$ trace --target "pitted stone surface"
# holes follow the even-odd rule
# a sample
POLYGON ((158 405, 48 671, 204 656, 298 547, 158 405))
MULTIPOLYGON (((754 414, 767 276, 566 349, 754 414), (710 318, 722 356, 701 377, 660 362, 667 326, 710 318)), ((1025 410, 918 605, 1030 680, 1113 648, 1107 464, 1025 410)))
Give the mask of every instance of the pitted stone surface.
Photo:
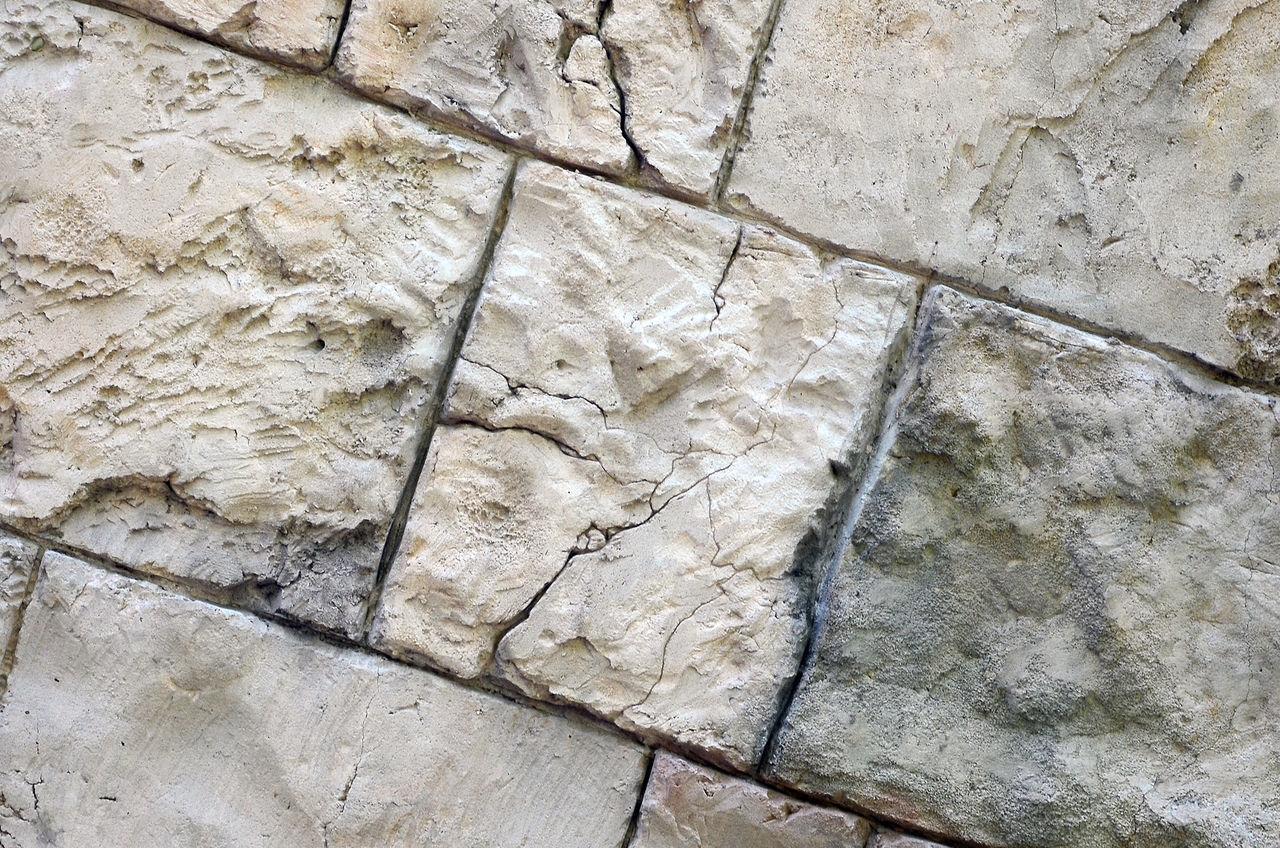
POLYGON ((152 19, 250 54, 314 70, 327 66, 334 49, 344 8, 343 0, 111 0, 105 3, 136 12, 152 19))
POLYGON ((1254 379, 1280 383, 1280 68, 1273 49, 1280 40, 1280 3, 1245 0, 1205 0, 1201 2, 939 3, 926 0, 787 0, 726 197, 799 230, 871 254, 928 267, 1112 328, 1184 350, 1254 379))
POLYGON ((710 194, 730 141, 730 135, 746 85, 749 69, 768 11, 767 0, 612 0, 600 34, 608 50, 616 57, 616 79, 625 97, 627 133, 644 161, 646 173, 660 184, 701 196, 710 194))
POLYGON ((605 0, 501 0, 495 3, 470 0, 445 6, 430 0, 354 0, 336 65, 345 81, 369 95, 526 146, 548 156, 606 173, 622 173, 635 165, 638 151, 654 180, 694 194, 708 194, 720 167, 767 11, 767 0, 605 0))
POLYGON ((1274 742, 1280 709, 1280 432, 1275 399, 1217 384, 1134 349, 940 288, 930 293, 886 453, 822 608, 815 649, 776 747, 771 771, 788 783, 852 802, 889 818, 984 845, 1032 848, 1262 848, 1280 843, 1280 751, 1274 742))
POLYGON ((576 703, 629 728, 666 735, 740 766, 758 758, 783 683, 795 670, 810 604, 811 574, 843 469, 858 464, 878 416, 887 363, 908 326, 918 280, 848 260, 823 263, 811 250, 762 228, 742 226, 713 214, 537 164, 524 168, 449 398, 375 629, 375 639, 388 649, 425 656, 459 675, 484 673, 499 637, 500 673, 531 695, 576 703))
MULTIPOLYGON (((38 549, 36 545, 18 538, 0 534, 0 663, 17 632, 19 611, 26 594, 31 572, 34 567, 38 549)), ((2 690, 7 669, 0 665, 0 690, 2 690)))
POLYGON ((114 12, 63 2, 10 2, 0 32, 0 145, 6 152, 6 191, 0 198, 0 458, 0 513, 9 520, 131 565, 221 587, 235 601, 348 631, 358 623, 388 522, 406 475, 425 401, 440 376, 456 320, 474 276, 510 164, 494 151, 428 131, 399 113, 351 98, 326 82, 288 73, 114 12))
POLYGON ((157 845, 208 846, 459 846, 463 848, 538 846, 620 847, 643 780, 645 752, 618 736, 499 699, 376 657, 306 639, 250 616, 207 605, 50 554, 23 628, 13 674, 0 713, 0 843, 11 845, 157 845))
POLYGON ((631 848, 864 848, 872 832, 871 823, 851 813, 800 801, 745 780, 728 776, 660 750, 656 755, 640 810, 640 815, 631 848))

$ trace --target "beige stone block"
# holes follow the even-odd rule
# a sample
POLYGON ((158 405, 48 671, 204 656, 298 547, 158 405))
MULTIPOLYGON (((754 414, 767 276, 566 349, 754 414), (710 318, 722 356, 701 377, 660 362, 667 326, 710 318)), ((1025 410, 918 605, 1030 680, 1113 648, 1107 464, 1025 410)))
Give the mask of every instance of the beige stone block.
POLYGON ((1273 58, 1280 35, 1280 5, 1234 0, 1174 4, 1149 0, 1088 0, 1076 3, 938 3, 925 0, 788 0, 752 108, 745 141, 728 188, 729 202, 840 245, 969 281, 1124 334, 1173 347, 1261 382, 1280 382, 1280 99, 1280 67, 1273 58))
POLYGON ((794 671, 806 629, 814 562, 821 558, 833 507, 876 424, 889 362, 912 316, 918 280, 854 261, 823 261, 809 249, 767 230, 539 164, 524 168, 429 460, 373 633, 387 650, 413 652, 467 677, 485 671, 498 641, 499 673, 533 696, 579 704, 628 728, 679 740, 739 766, 758 758, 783 684, 794 671))
POLYGON ((0 148, 8 151, 0 207, 0 434, 0 516, 134 567, 198 582, 232 601, 348 632, 359 625, 388 522, 405 480, 427 401, 436 387, 508 173, 508 157, 479 145, 433 132, 394 110, 360 101, 327 83, 229 53, 139 19, 77 3, 10 1, 0 62, 0 148))
POLYGON ((27 615, 0 723, 0 835, 18 845, 179 845, 197 848, 409 846, 619 848, 643 781, 645 750, 618 735, 496 698, 374 656, 305 638, 254 617, 190 600, 58 555, 50 555, 27 615))

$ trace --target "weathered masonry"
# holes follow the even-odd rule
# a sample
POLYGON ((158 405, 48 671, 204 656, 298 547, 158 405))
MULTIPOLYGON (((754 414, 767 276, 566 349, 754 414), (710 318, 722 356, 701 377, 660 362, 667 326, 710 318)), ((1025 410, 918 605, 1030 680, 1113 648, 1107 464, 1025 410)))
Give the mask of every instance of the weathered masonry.
POLYGON ((119 0, 1 0, 0 101, 0 848, 103 846, 438 846, 488 848, 1275 848, 1280 836, 1280 8, 1275 2, 944 4, 922 0, 462 0, 119 0))

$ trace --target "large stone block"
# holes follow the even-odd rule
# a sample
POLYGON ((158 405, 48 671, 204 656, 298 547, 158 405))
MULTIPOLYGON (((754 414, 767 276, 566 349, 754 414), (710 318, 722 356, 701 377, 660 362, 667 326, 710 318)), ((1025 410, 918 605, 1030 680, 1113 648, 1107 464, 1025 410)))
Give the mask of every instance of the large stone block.
POLYGON ((1280 427, 1276 399, 1218 384, 1135 349, 940 288, 928 295, 903 399, 887 437, 885 454, 821 609, 814 653, 782 729, 770 769, 781 779, 927 830, 986 845, 1031 848, 1260 848, 1280 844, 1280 747, 1280 427))
POLYGON ((750 118, 748 137, 729 186, 731 201, 833 242, 905 263, 919 264, 1130 334, 1175 347, 1259 381, 1280 382, 1280 70, 1274 47, 1280 40, 1280 4, 1247 0, 1034 2, 940 3, 927 0, 787 0, 750 118))
POLYGON ((340 74, 352 85, 370 95, 525 146, 552 157, 603 172, 620 174, 640 162, 651 179, 685 192, 705 195, 711 191, 723 158, 767 12, 768 0, 500 0, 473 0, 447 5, 430 0, 354 0, 337 63, 340 74))
POLYGON ((536 163, 524 167, 447 403, 373 632, 385 649, 423 656, 461 676, 483 674, 498 648, 499 672, 531 695, 577 703, 626 727, 678 739, 740 766, 758 758, 784 682, 794 674, 807 623, 813 563, 820 558, 832 506, 850 466, 858 466, 878 416, 888 364, 910 321, 919 280, 853 261, 822 261, 811 250, 772 232, 536 163))
POLYGON ((160 22, 249 54, 318 71, 329 63, 334 49, 344 8, 344 0, 102 0, 102 4, 130 10, 160 22))
POLYGON ((79 4, 12 0, 0 30, 0 146, 6 151, 5 190, 0 197, 0 431, 0 513, 9 521, 140 568, 203 582, 238 602, 349 631, 359 622, 387 525, 406 476, 425 401, 434 390, 508 173, 508 158, 481 146, 430 132, 399 113, 350 97, 330 84, 252 61, 134 18, 79 4))
POLYGON ((742 779, 730 777, 661 750, 657 752, 641 806, 636 832, 629 848, 865 848, 872 831, 869 821, 851 813, 801 801, 742 779))
POLYGON ((474 848, 537 846, 608 848, 621 845, 643 780, 646 752, 620 736, 467 689, 424 672, 299 636, 246 614, 204 604, 55 555, 48 555, 21 634, 14 670, 0 713, 0 843, 28 848, 51 845, 315 848, 442 845, 474 848))

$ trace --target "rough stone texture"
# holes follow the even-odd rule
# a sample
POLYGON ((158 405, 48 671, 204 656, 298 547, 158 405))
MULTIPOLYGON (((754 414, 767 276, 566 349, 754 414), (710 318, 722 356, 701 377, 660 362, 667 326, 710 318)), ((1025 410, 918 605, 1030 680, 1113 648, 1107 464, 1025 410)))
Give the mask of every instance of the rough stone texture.
MULTIPOLYGON (((38 551, 37 545, 14 537, 0 534, 0 663, 4 662, 4 656, 16 635, 20 606, 25 597, 31 573, 38 551)), ((0 690, 2 690, 7 669, 0 665, 0 690)))
POLYGON ((184 599, 137 581, 106 573, 58 555, 49 555, 26 621, 0 719, 0 845, 109 845, 256 846, 532 846, 620 846, 643 779, 645 751, 623 738, 458 686, 421 671, 302 638, 253 617, 184 599))
POLYGON ((780 778, 926 830, 988 845, 1033 848, 1260 848, 1280 844, 1280 753, 1275 736, 1280 710, 1280 433, 1275 399, 1216 384, 1144 353, 1002 307, 939 289, 931 291, 883 465, 856 521, 850 546, 824 601, 814 653, 780 736, 771 769, 780 778))
POLYGON ((523 168, 496 254, 435 441, 373 633, 389 650, 424 655, 457 675, 482 674, 500 637, 500 673, 533 696, 573 702, 631 729, 657 732, 739 766, 759 757, 781 686, 795 671, 810 605, 811 569, 824 540, 828 509, 877 422, 886 366, 911 316, 918 280, 847 260, 823 264, 810 250, 771 232, 536 163, 523 168))
POLYGON ((868 848, 941 848, 940 844, 921 838, 907 835, 897 832, 881 829, 875 834, 868 845, 868 848))
POLYGON ((719 169, 767 10, 767 0, 554 0, 470 0, 445 6, 431 0, 354 0, 336 65, 341 75, 353 86, 374 96, 523 145, 549 156, 606 173, 621 173, 634 165, 637 151, 656 180, 699 195, 709 193, 719 169))
POLYGON ((424 404, 438 379, 459 311, 474 275, 509 166, 505 156, 428 131, 401 114, 347 96, 331 85, 248 60, 134 18, 87 6, 53 2, 9 2, 0 32, 0 147, 7 151, 0 219, 0 512, 11 521, 138 567, 223 587, 236 602, 306 618, 326 627, 349 631, 359 619, 389 518, 405 478, 424 404))
POLYGON ((637 829, 630 848, 864 848, 872 831, 870 823, 851 813, 802 802, 745 780, 730 777, 660 750, 656 755, 640 811, 637 829))
POLYGON ((250 54, 318 71, 328 64, 334 49, 344 5, 343 0, 102 0, 102 4, 131 10, 155 20, 250 54))
POLYGON ((651 176, 661 184, 703 197, 711 192, 724 157, 747 80, 749 69, 768 12, 769 0, 611 0, 600 34, 610 54, 616 57, 616 78, 626 106, 626 131, 651 176))
POLYGON ((727 196, 734 202, 836 243, 906 263, 915 263, 1042 303, 1099 324, 1171 345, 1255 379, 1280 383, 1280 61, 1280 3, 1231 0, 1184 2, 1097 0, 1075 3, 941 3, 928 0, 788 0, 749 120, 749 138, 737 160, 727 196))

